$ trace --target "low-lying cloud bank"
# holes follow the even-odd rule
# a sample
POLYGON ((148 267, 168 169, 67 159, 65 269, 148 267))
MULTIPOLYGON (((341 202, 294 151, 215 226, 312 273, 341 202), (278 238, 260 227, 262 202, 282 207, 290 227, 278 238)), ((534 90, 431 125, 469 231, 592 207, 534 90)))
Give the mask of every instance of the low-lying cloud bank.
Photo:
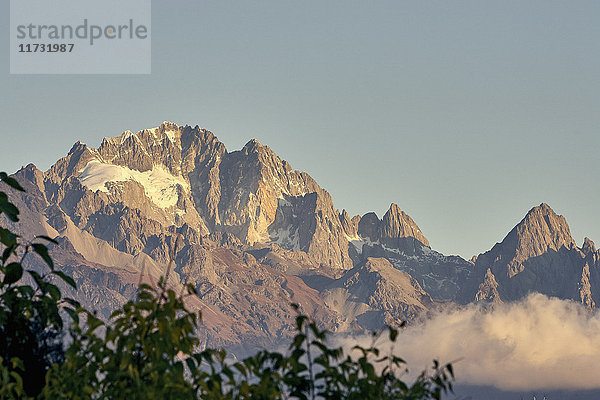
MULTIPOLYGON (((591 313, 575 302, 548 297, 540 294, 533 294, 519 302, 497 305, 487 310, 474 305, 449 312, 439 313, 421 324, 407 328, 401 333, 395 346, 395 353, 404 358, 413 373, 430 366, 433 358, 443 362, 453 361, 458 382, 467 384, 493 386, 503 390, 568 389, 591 389, 600 388, 600 312, 591 313)), ((360 342, 366 343, 367 338, 358 338, 360 342)), ((380 343, 381 348, 386 349, 388 344, 380 343)))

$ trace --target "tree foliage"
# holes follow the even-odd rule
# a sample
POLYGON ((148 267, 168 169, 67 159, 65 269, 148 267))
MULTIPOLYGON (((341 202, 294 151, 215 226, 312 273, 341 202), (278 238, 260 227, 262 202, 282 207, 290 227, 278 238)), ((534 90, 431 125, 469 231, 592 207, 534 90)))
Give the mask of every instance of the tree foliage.
MULTIPOLYGON (((2 275, 0 282, 0 384, 0 397, 10 397, 37 396, 44 385, 44 377, 51 364, 62 362, 64 354, 62 339, 63 319, 59 313, 62 308, 73 312, 78 304, 70 299, 63 299, 60 290, 51 280, 52 274, 74 286, 73 280, 54 268, 54 264, 44 243, 55 242, 51 238, 40 236, 31 241, 26 241, 6 228, 0 227, 0 243, 4 246, 0 258, 0 271, 2 275), (23 263, 25 258, 33 254, 41 258, 47 266, 46 271, 30 269, 24 270, 23 263)), ((4 214, 10 221, 18 222, 19 210, 9 201, 6 193, 0 190, 0 214, 4 214)), ((0 173, 0 180, 7 184, 15 191, 25 191, 18 182, 4 173, 0 173)))
MULTIPOLYGON (((435 364, 432 375, 424 371, 411 386, 400 380, 405 361, 391 354, 383 355, 375 345, 368 347, 354 346, 355 357, 345 353, 343 348, 328 346, 327 332, 320 329, 315 321, 300 313, 296 318, 297 332, 285 354, 264 350, 237 362, 223 350, 195 351, 199 343, 195 331, 201 315, 186 310, 184 296, 179 296, 161 280, 156 288, 141 284, 138 298, 113 313, 109 322, 105 324, 89 312, 79 309, 81 318, 71 331, 75 342, 67 349, 65 363, 54 365, 49 374, 44 394, 49 399, 127 398, 160 399, 312 399, 439 399, 444 392, 451 389, 452 366, 435 364)), ((389 339, 393 342, 398 338, 398 331, 390 328, 389 339)), ((193 287, 188 287, 189 294, 193 294, 193 287)))
MULTIPOLYGON (((327 339, 328 333, 320 328, 314 320, 300 313, 298 305, 292 305, 298 313, 295 321, 296 333, 285 353, 265 350, 239 361, 223 350, 211 349, 200 350, 197 331, 202 315, 186 309, 186 297, 195 295, 194 286, 188 285, 185 293, 177 293, 168 287, 165 279, 160 279, 156 287, 141 284, 136 298, 113 313, 106 323, 71 299, 63 298, 59 289, 52 281, 52 275, 75 287, 75 282, 61 271, 56 270, 47 248, 40 240, 54 242, 51 238, 40 237, 32 242, 24 241, 8 229, 0 228, 0 242, 4 247, 0 263, 0 399, 26 398, 55 399, 206 399, 216 400, 269 399, 349 399, 440 399, 444 392, 452 390, 453 372, 451 364, 441 365, 435 362, 432 369, 421 373, 410 385, 402 380, 405 365, 403 360, 392 353, 384 354, 376 347, 377 339, 385 333, 374 334, 371 347, 356 346, 348 353, 341 347, 331 346, 327 339), (23 269, 24 258, 33 252, 47 265, 47 272, 23 269), (64 324, 61 310, 65 310, 71 318, 68 324, 64 324), (63 340, 64 332, 68 332, 68 340, 63 340)), ((4 192, 0 192, 0 214, 4 213, 11 221, 18 221, 18 211, 4 192)), ((0 172, 0 179, 16 190, 24 190, 14 179, 0 172)), ((386 335, 394 343, 398 337, 398 330, 389 328, 386 335)))

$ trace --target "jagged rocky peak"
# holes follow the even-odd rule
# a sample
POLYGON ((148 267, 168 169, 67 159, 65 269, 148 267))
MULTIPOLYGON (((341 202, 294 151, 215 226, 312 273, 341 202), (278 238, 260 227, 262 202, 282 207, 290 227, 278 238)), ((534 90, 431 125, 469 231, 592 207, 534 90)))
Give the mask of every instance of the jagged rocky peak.
POLYGON ((414 238, 429 248, 429 243, 427 239, 423 234, 420 229, 410 216, 409 216, 396 205, 393 202, 383 218, 381 228, 381 238, 385 241, 387 241, 395 247, 399 247, 395 243, 397 239, 406 238, 414 238))
POLYGON ((339 215, 340 222, 344 231, 347 236, 349 240, 353 240, 358 239, 358 224, 361 218, 357 216, 352 219, 344 208, 339 215))
POLYGON ((96 158, 97 154, 95 150, 91 149, 85 144, 79 141, 77 141, 72 147, 66 156, 60 159, 45 173, 46 177, 55 183, 58 184, 69 177, 77 175, 80 170, 82 170, 89 161, 96 158))
POLYGON ((564 246, 568 249, 575 247, 575 243, 571 235, 569 227, 565 218, 561 215, 556 214, 545 202, 537 206, 532 208, 525 217, 513 230, 508 236, 515 235, 516 239, 517 248, 523 256, 532 257, 538 256, 551 250, 558 251, 564 246))
POLYGON ((263 145, 257 139, 252 139, 247 142, 240 152, 252 157, 256 157, 255 161, 256 161, 262 166, 273 170, 280 169, 282 173, 288 174, 292 172, 292 166, 285 160, 280 158, 268 145, 263 145))
POLYGON ((127 131, 116 137, 105 137, 97 149, 89 147, 83 143, 77 141, 66 156, 62 158, 46 172, 47 177, 58 183, 72 176, 78 176, 90 162, 103 165, 116 165, 140 172, 148 172, 157 167, 166 169, 171 175, 182 175, 182 134, 186 131, 190 137, 188 142, 214 139, 213 134, 197 127, 192 128, 188 126, 182 127, 170 122, 164 122, 156 128, 146 129, 134 133, 127 131))
MULTIPOLYGON (((533 291, 549 295, 580 301, 588 307, 593 307, 597 299, 592 289, 596 275, 590 273, 590 266, 595 263, 593 256, 588 259, 575 244, 571 236, 569 227, 564 217, 556 214, 547 204, 543 203, 532 208, 526 215, 509 233, 502 242, 497 244, 489 251, 480 255, 475 262, 475 269, 479 287, 474 287, 475 298, 479 300, 484 299, 494 299, 501 295, 503 301, 518 300, 533 291)), ((583 246, 591 250, 591 242, 583 246)))
MULTIPOLYGON (((102 210, 127 208, 140 214, 143 218, 163 226, 188 224, 199 232, 229 232, 246 244, 265 243, 276 243, 289 250, 303 250, 321 265, 343 270, 351 268, 353 264, 348 252, 348 236, 357 239, 358 219, 341 218, 328 192, 319 186, 309 174, 295 170, 269 147, 252 138, 241 150, 231 152, 208 130, 166 122, 155 128, 141 130, 136 133, 126 131, 118 136, 103 139, 97 150, 79 142, 45 174, 53 184, 44 186, 48 198, 66 207, 65 211, 81 229, 104 231, 107 239, 121 242, 117 228, 99 221, 102 210)), ((128 227, 131 236, 145 238, 154 233, 142 227, 128 227)), ((135 248, 143 248, 143 243, 137 243, 135 248)))
MULTIPOLYGON (((109 235, 118 235, 117 227, 104 224, 96 217, 89 221, 90 216, 107 207, 116 210, 124 207, 137 212, 148 220, 164 226, 188 224, 200 232, 207 233, 206 225, 195 206, 192 196, 188 173, 196 167, 194 163, 199 157, 197 149, 204 149, 203 139, 211 140, 215 136, 199 128, 179 127, 175 124, 166 122, 157 127, 139 131, 135 134, 129 131, 115 137, 103 139, 97 150, 79 142, 75 143, 71 150, 45 173, 45 191, 48 198, 60 204, 77 225, 88 230, 103 229, 109 235), (184 132, 188 136, 185 147, 183 137, 184 132), (91 225, 96 220, 96 227, 91 225)), ((131 228, 131 236, 146 237, 148 232, 144 226, 131 228)))
POLYGON ((556 214, 547 204, 543 203, 538 206, 532 208, 526 215, 508 234, 501 243, 496 244, 491 250, 477 257, 476 265, 486 268, 493 265, 492 271, 498 276, 498 268, 508 268, 506 273, 509 278, 524 270, 524 262, 550 252, 557 252, 576 248, 575 243, 571 236, 569 227, 564 217, 556 214))
POLYGON ((379 239, 379 233, 381 222, 377 215, 373 212, 369 212, 362 216, 358 224, 358 232, 361 237, 368 239, 372 242, 377 242, 379 239))
POLYGON ((248 141, 245 145, 242 150, 245 154, 256 153, 258 154, 262 152, 263 153, 270 153, 273 151, 267 146, 265 146, 260 143, 257 139, 253 138, 248 141))
POLYGON ((197 125, 193 127, 188 125, 180 127, 181 133, 180 141, 183 149, 186 154, 193 153, 200 155, 204 153, 204 150, 211 149, 220 155, 221 155, 227 152, 224 144, 218 140, 218 139, 211 131, 202 128, 197 125))
POLYGON ((98 150, 99 161, 122 166, 142 172, 151 171, 155 165, 162 165, 175 175, 181 171, 182 148, 181 143, 182 128, 173 123, 165 122, 155 128, 142 130, 134 134, 128 130, 119 136, 110 138, 104 138, 98 150))
POLYGON ((133 133, 129 130, 127 130, 120 135, 115 137, 107 137, 103 138, 102 143, 115 143, 121 145, 128 141, 132 141, 145 139, 147 137, 151 137, 155 140, 161 141, 166 138, 171 141, 175 141, 181 137, 182 126, 180 127, 174 123, 165 121, 158 126, 154 128, 140 130, 136 133, 133 133))
POLYGON ((477 302, 493 302, 502 303, 498 290, 498 284, 495 277, 490 268, 488 268, 485 275, 482 283, 480 284, 474 300, 477 302))
POLYGON ((176 138, 179 133, 180 135, 180 127, 176 124, 172 122, 167 121, 163 121, 163 122, 159 127, 155 128, 158 133, 160 133, 164 134, 168 136, 171 136, 171 131, 173 136, 171 137, 174 141, 175 136, 176 138))
POLYGON ((592 253, 596 252, 596 250, 595 245, 593 241, 587 237, 585 237, 584 240, 583 244, 581 250, 582 248, 583 253, 587 255, 592 253))
POLYGON ((428 241, 412 218, 402 211, 398 205, 392 203, 381 221, 375 213, 371 212, 364 215, 360 220, 358 224, 358 232, 361 237, 366 238, 373 242, 378 242, 392 248, 400 248, 405 246, 400 241, 411 238, 416 240, 425 246, 429 247, 428 241))
POLYGON ((44 176, 43 172, 38 169, 32 162, 26 166, 21 168, 20 170, 15 173, 15 176, 20 183, 23 179, 29 181, 35 185, 43 191, 44 183, 44 176))
POLYGON ((230 153, 230 157, 235 163, 251 172, 256 172, 256 182, 265 190, 269 192, 277 198, 281 198, 282 195, 298 196, 302 196, 308 193, 315 192, 321 196, 329 196, 326 192, 320 188, 316 182, 307 173, 293 170, 291 166, 286 160, 282 159, 268 146, 262 144, 255 139, 251 139, 239 152, 230 153))

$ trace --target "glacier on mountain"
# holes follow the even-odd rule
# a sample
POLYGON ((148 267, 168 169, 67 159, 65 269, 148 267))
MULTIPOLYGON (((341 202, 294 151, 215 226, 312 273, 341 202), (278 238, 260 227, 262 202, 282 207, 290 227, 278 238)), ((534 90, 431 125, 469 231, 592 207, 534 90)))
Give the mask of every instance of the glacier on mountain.
POLYGON ((141 184, 144 189, 147 196, 154 204, 161 208, 169 208, 175 206, 178 200, 178 187, 183 188, 189 192, 189 184, 180 176, 174 176, 162 165, 156 165, 149 171, 141 172, 122 166, 114 165, 95 160, 91 160, 83 169, 79 174, 78 177, 84 185, 94 192, 99 191, 109 193, 107 182, 123 182, 131 180, 135 181, 141 184))

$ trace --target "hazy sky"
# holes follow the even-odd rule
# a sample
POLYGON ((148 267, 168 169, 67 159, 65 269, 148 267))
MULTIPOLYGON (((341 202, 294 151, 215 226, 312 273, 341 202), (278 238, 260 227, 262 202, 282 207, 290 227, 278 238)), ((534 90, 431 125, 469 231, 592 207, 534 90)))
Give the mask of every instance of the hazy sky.
MULTIPOLYGON (((9 76, 8 35, 3 35, 0 86, 1 147, 0 170, 12 172, 31 161, 44 171, 79 139, 96 148, 103 137, 156 126, 164 120, 204 127, 214 132, 230 151, 237 150, 253 137, 268 145, 295 168, 309 172, 333 196, 336 207, 357 215, 373 210, 381 217, 393 201, 414 218, 435 249, 469 258, 499 242, 532 206, 545 202, 567 218, 579 246, 585 235, 600 242, 599 184, 600 126, 600 1, 443 1, 303 1, 237 2, 219 1, 153 1, 151 76, 9 76)), ((4 1, 0 21, 2 31, 8 33, 8 1, 4 1)))

